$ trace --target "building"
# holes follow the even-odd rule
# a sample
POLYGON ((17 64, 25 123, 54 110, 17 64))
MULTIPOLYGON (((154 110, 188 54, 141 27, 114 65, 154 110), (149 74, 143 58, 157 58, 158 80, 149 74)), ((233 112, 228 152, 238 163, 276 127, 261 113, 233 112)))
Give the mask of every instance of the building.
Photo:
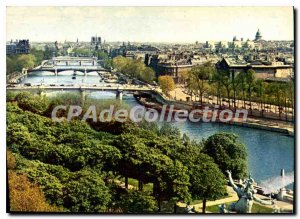
POLYGON ((101 44, 101 37, 96 37, 98 36, 94 37, 91 37, 91 45, 97 46, 95 45, 100 44, 101 44))
POLYGON ((16 40, 14 43, 13 41, 9 42, 6 46, 6 53, 7 55, 22 54, 29 54, 30 52, 30 44, 28 39, 26 40, 16 40))
POLYGON ((173 77, 175 83, 180 83, 184 81, 187 74, 191 69, 192 68, 192 64, 191 63, 186 61, 187 60, 177 60, 179 61, 172 60, 168 60, 170 61, 160 62, 157 65, 157 72, 159 72, 159 75, 168 75, 173 77))
POLYGON ((249 40, 244 40, 244 38, 240 38, 239 40, 236 36, 234 36, 232 41, 206 41, 205 47, 210 50, 226 50, 227 52, 228 48, 230 50, 260 50, 262 47, 261 43, 262 39, 262 36, 259 30, 258 30, 255 36, 255 40, 254 41, 247 39, 249 40))
POLYGON ((289 79, 292 77, 293 71, 293 67, 290 65, 286 65, 282 62, 265 62, 257 61, 250 63, 238 63, 230 60, 224 57, 221 61, 216 64, 216 69, 226 70, 230 72, 231 76, 237 75, 238 73, 242 71, 246 72, 250 69, 254 70, 256 74, 256 78, 267 80, 273 79, 276 78, 284 78, 289 79))
POLYGON ((262 36, 259 29, 258 30, 255 36, 255 40, 253 41, 258 41, 262 40, 262 36))
POLYGON ((101 46, 101 37, 94 36, 96 37, 91 37, 91 46, 94 48, 92 49, 98 50, 101 46))
POLYGON ((112 57, 117 57, 115 56, 121 55, 127 58, 133 59, 137 59, 143 61, 141 62, 145 62, 146 57, 147 53, 149 55, 157 54, 159 51, 159 49, 153 46, 149 45, 143 45, 145 44, 139 45, 131 45, 129 41, 127 45, 126 45, 124 41, 122 45, 118 47, 113 49, 112 53, 112 57))

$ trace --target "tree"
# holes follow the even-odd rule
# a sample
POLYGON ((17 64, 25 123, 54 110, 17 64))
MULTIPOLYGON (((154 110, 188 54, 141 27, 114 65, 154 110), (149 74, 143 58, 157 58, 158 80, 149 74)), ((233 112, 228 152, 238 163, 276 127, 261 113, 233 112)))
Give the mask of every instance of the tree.
POLYGON ((231 82, 231 89, 233 92, 233 104, 235 109, 236 107, 236 101, 237 93, 239 86, 240 81, 236 75, 236 74, 240 74, 235 72, 234 72, 232 73, 231 82))
POLYGON ((55 206, 51 206, 46 200, 42 192, 39 187, 35 184, 30 182, 26 176, 22 174, 15 174, 17 172, 9 170, 8 173, 9 190, 10 204, 10 211, 15 212, 59 212, 64 210, 55 206))
POLYGON ((23 93, 19 93, 15 98, 18 103, 19 107, 23 109, 23 110, 27 110, 33 112, 35 112, 41 114, 46 110, 47 110, 48 106, 49 103, 47 98, 44 96, 37 95, 33 95, 29 92, 21 92, 23 93))
POLYGON ((45 59, 49 59, 53 55, 50 51, 48 47, 49 46, 46 46, 44 51, 33 48, 31 49, 30 54, 16 55, 12 55, 6 56, 6 70, 7 74, 13 73, 13 72, 17 71, 21 72, 23 68, 29 69, 39 64, 45 59))
POLYGON ((246 106, 246 96, 245 92, 246 94, 246 89, 247 85, 246 82, 246 78, 247 72, 243 71, 241 71, 237 76, 238 86, 239 87, 237 87, 239 91, 242 91, 242 96, 244 109, 246 106))
POLYGON ((119 204, 124 213, 133 213, 137 214, 150 213, 156 212, 158 208, 154 197, 145 192, 127 190, 127 192, 126 193, 121 195, 120 200, 120 204, 119 204))
POLYGON ((194 90, 194 92, 199 94, 201 105, 203 102, 203 96, 206 91, 207 93, 208 87, 207 81, 211 78, 211 77, 214 71, 214 69, 213 65, 209 62, 207 62, 202 65, 198 66, 193 66, 191 70, 189 71, 188 76, 188 88, 189 86, 190 90, 194 90))
POLYGON ((15 62, 14 60, 15 56, 11 57, 10 56, 6 56, 6 74, 9 75, 9 74, 14 72, 15 70, 16 72, 16 67, 15 62))
POLYGON ((218 70, 217 75, 218 76, 214 78, 218 81, 219 84, 225 88, 227 95, 229 106, 229 108, 231 104, 230 103, 230 98, 231 84, 232 82, 231 81, 230 72, 226 70, 218 70))
POLYGON ((7 143, 8 147, 13 151, 11 152, 18 152, 23 146, 28 145, 30 144, 31 140, 31 136, 29 132, 27 127, 20 123, 16 122, 17 123, 8 123, 7 130, 7 143))
POLYGON ((286 84, 287 94, 288 106, 292 108, 291 114, 292 112, 292 118, 294 118, 294 91, 295 87, 294 87, 295 85, 293 80, 292 80, 286 84))
POLYGON ((112 61, 109 57, 107 53, 103 51, 95 51, 94 54, 98 59, 103 61, 103 67, 106 68, 111 68, 112 66, 112 61))
POLYGON ((7 159, 7 168, 8 170, 12 170, 15 169, 16 165, 16 160, 12 152, 7 148, 7 154, 6 152, 7 156, 6 155, 7 159))
POLYGON ((261 116, 263 116, 263 113, 265 109, 264 104, 266 100, 266 82, 265 82, 261 79, 257 79, 255 83, 256 83, 255 88, 254 88, 258 97, 259 105, 260 103, 261 116))
POLYGON ((37 61, 36 57, 32 54, 24 54, 22 55, 18 55, 6 56, 6 68, 7 74, 13 73, 13 72, 17 71, 21 72, 23 68, 29 69, 27 68, 32 68, 36 65, 37 61))
POLYGON ((74 175, 66 185, 66 188, 64 196, 65 197, 64 204, 67 208, 69 208, 74 212, 100 212, 104 210, 106 205, 109 203, 111 196, 108 189, 105 185, 102 178, 96 172, 88 170, 83 170, 75 173, 74 175))
POLYGON ((17 212, 23 211, 34 212, 58 212, 63 211, 63 209, 49 204, 46 199, 42 191, 37 184, 30 182, 28 178, 25 174, 17 174, 15 170, 16 166, 16 159, 13 153, 9 150, 7 150, 7 163, 8 173, 9 195, 10 211, 17 212))
POLYGON ((272 82, 274 83, 271 83, 269 87, 269 91, 271 95, 270 95, 273 101, 272 103, 275 105, 279 106, 280 104, 280 98, 281 100, 280 93, 280 88, 278 83, 276 82, 272 82))
POLYGON ((245 81, 246 79, 247 88, 248 92, 248 96, 250 104, 250 109, 252 109, 252 93, 255 86, 255 83, 256 79, 255 74, 256 74, 254 70, 250 69, 249 69, 246 74, 245 81))
POLYGON ((149 67, 147 67, 144 69, 145 70, 141 72, 140 78, 144 81, 150 83, 154 80, 155 76, 155 73, 153 69, 149 67))
POLYGON ((203 203, 202 212, 205 213, 206 207, 206 200, 215 200, 222 197, 226 194, 226 181, 223 174, 218 167, 208 155, 204 154, 199 154, 196 159, 190 168, 190 180, 191 184, 189 188, 193 198, 196 199, 202 199, 203 203))
POLYGON ((212 94, 217 96, 217 104, 221 105, 221 86, 222 86, 221 82, 221 78, 218 71, 216 71, 213 73, 211 87, 210 86, 210 91, 212 94))
POLYGON ((35 64, 39 64, 45 59, 45 55, 46 51, 39 50, 34 48, 33 47, 30 51, 30 52, 35 58, 35 64))
POLYGON ((90 54, 90 50, 86 48, 77 48, 73 49, 73 51, 76 56, 89 56, 90 54))
POLYGON ((114 68, 123 73, 124 73, 123 71, 127 63, 127 59, 125 57, 121 56, 118 56, 114 58, 113 59, 112 63, 114 68))
POLYGON ((45 49, 43 53, 43 59, 50 59, 54 56, 52 55, 56 55, 58 51, 58 50, 57 48, 53 49, 55 48, 51 48, 47 45, 45 45, 44 49, 45 47, 45 49))
POLYGON ((180 130, 176 127, 173 126, 168 123, 164 123, 161 127, 158 134, 162 136, 169 136, 167 137, 172 138, 179 139, 180 137, 180 130))
POLYGON ((238 135, 231 133, 218 133, 211 136, 205 141, 203 149, 203 153, 205 153, 213 158, 214 162, 218 165, 224 175, 226 174, 226 170, 231 170, 234 178, 237 179, 242 179, 247 176, 248 171, 247 162, 247 154, 245 145, 238 141, 238 135))
POLYGON ((181 72, 180 71, 179 78, 179 83, 184 84, 185 84, 188 78, 188 71, 186 70, 181 72))
POLYGON ((77 103, 77 97, 66 95, 49 100, 46 96, 44 100, 38 96, 22 93, 8 98, 7 107, 7 148, 17 155, 15 161, 8 153, 8 167, 10 171, 17 163, 18 173, 26 175, 31 182, 39 186, 47 202, 52 205, 63 207, 68 211, 75 212, 105 212, 111 208, 126 212, 154 212, 158 207, 160 211, 162 201, 167 201, 172 204, 176 213, 176 203, 180 200, 189 201, 193 197, 201 198, 204 202, 221 197, 223 183, 219 168, 223 170, 229 169, 239 176, 245 171, 246 157, 243 146, 233 136, 225 134, 198 143, 190 140, 187 136, 182 137, 178 129, 168 124, 160 127, 156 125, 128 123, 124 124, 118 123, 90 124, 79 119, 69 122, 53 123, 44 109, 49 109, 48 103, 61 103, 65 100, 70 103, 77 103), (124 177, 138 180, 138 192, 127 191, 114 198, 115 186, 124 192, 124 188, 120 188, 115 179, 124 177), (153 193, 145 193, 150 187, 143 186, 150 183, 153 185, 153 193), (122 209, 113 204, 120 200, 122 195, 122 209), (210 157, 201 152, 202 148, 210 157), (211 179, 213 174, 216 179, 211 179))
POLYGON ((36 63, 36 59, 34 55, 30 54, 25 54, 27 55, 23 54, 25 55, 20 55, 17 60, 17 69, 18 71, 22 71, 23 68, 29 69, 34 67, 36 63))
POLYGON ((175 84, 173 78, 171 76, 167 76, 167 75, 165 76, 159 76, 158 80, 161 88, 163 92, 167 95, 169 95, 169 92, 175 89, 175 84))
POLYGON ((146 67, 144 63, 139 60, 136 60, 128 59, 122 56, 116 56, 112 61, 113 67, 119 71, 120 72, 133 78, 136 78, 143 81, 148 82, 146 83, 152 82, 155 77, 155 74, 152 68, 146 67))

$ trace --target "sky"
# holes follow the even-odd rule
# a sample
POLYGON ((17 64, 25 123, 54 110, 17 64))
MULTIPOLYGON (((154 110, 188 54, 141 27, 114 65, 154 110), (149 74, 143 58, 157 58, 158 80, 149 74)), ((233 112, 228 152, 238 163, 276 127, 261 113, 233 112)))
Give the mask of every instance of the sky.
POLYGON ((232 40, 233 36, 241 38, 253 40, 256 32, 259 28, 264 40, 293 40, 294 34, 293 11, 293 7, 177 7, 26 7, 8 6, 6 10, 6 40, 27 39, 31 41, 77 41, 90 41, 91 36, 99 36, 108 42, 116 41, 145 42, 184 42, 191 43, 197 41, 201 42, 219 40, 232 40))

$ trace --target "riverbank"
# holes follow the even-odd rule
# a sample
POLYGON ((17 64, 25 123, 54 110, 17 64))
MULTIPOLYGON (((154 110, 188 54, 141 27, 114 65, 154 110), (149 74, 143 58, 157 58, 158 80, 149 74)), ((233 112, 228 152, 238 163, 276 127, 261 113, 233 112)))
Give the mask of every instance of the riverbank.
POLYGON ((277 132, 289 135, 290 136, 294 136, 294 124, 290 124, 280 121, 274 121, 266 119, 247 118, 247 121, 243 122, 239 121, 230 121, 229 124, 234 125, 242 126, 246 127, 259 129, 277 132))
MULTIPOLYGON (((228 122, 221 122, 220 120, 216 120, 216 122, 232 125, 247 127, 265 130, 282 133, 290 136, 294 136, 294 123, 292 122, 285 121, 266 118, 264 118, 248 116, 246 121, 243 121, 239 119, 234 120, 234 119, 228 122)), ((172 100, 168 100, 165 96, 158 92, 154 92, 156 93, 151 98, 156 100, 154 101, 160 104, 173 105, 175 109, 182 109, 190 111, 193 109, 193 104, 180 101, 172 100)), ((143 103, 140 104, 144 105, 143 103)))
MULTIPOLYGON (((265 105, 262 109, 262 105, 258 102, 252 101, 251 102, 252 109, 250 109, 250 102, 246 100, 245 102, 240 99, 236 99, 236 108, 243 109, 251 110, 254 117, 260 117, 270 119, 275 119, 283 121, 287 121, 294 122, 293 112, 295 111, 291 108, 280 109, 278 106, 269 104, 263 104, 265 105)), ((200 101, 199 95, 197 98, 194 94, 193 98, 189 92, 182 86, 177 85, 175 89, 169 93, 170 96, 166 99, 181 102, 185 102, 196 103, 200 101)), ((204 104, 218 105, 217 103, 229 109, 229 101, 231 102, 231 106, 233 106, 233 99, 221 98, 218 102, 218 98, 215 96, 204 96, 202 100, 204 104)))

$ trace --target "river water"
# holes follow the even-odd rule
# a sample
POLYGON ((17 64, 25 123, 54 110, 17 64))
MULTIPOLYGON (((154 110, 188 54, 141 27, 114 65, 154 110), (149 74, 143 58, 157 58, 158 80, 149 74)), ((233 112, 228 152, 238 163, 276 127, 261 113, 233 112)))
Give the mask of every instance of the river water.
MULTIPOLYGON (((182 133, 186 133, 190 138, 199 141, 217 132, 223 131, 224 132, 232 132, 237 134, 239 138, 246 146, 248 154, 248 162, 251 175, 258 183, 273 177, 279 176, 281 168, 284 168, 286 173, 293 172, 294 170, 294 137, 288 136, 280 133, 244 127, 238 126, 215 123, 206 123, 200 122, 196 123, 188 122, 174 122, 173 125, 179 128, 182 133)), ((53 73, 37 72, 24 79, 21 83, 27 83, 38 84, 43 83, 48 84, 52 83, 59 84, 79 84, 83 83, 88 84, 102 84, 105 82, 100 82, 97 73, 90 73, 86 76, 78 74, 75 80, 71 76, 73 72, 61 73, 55 77, 53 73)), ((97 92, 90 94, 90 98, 103 99, 114 99, 116 98, 114 93, 104 92, 97 92)), ((137 103, 131 94, 123 97, 123 102, 134 107, 137 103)))

